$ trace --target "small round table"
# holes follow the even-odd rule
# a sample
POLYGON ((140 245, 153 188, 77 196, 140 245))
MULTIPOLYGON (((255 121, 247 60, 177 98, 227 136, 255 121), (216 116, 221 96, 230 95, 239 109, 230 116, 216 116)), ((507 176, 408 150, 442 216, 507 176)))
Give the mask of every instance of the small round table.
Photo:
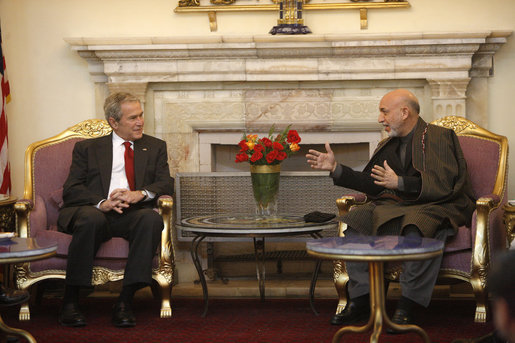
POLYGON ((377 342, 384 323, 395 330, 406 332, 410 331, 419 334, 426 343, 430 343, 429 337, 423 329, 415 325, 397 325, 390 320, 385 311, 384 280, 383 263, 390 261, 422 260, 436 257, 443 252, 444 243, 435 239, 425 238, 416 239, 399 236, 358 236, 354 237, 334 237, 308 241, 306 245, 308 254, 322 259, 354 261, 364 261, 369 263, 370 295, 370 303, 371 311, 368 323, 362 327, 352 326, 347 326, 338 330, 334 336, 332 342, 336 343, 345 332, 362 333, 374 328, 369 342, 377 342))
MULTIPOLYGON (((333 229, 337 226, 337 222, 331 221, 320 223, 305 222, 303 218, 299 216, 281 215, 266 217, 251 215, 209 215, 187 218, 182 220, 178 228, 184 232, 188 232, 194 235, 191 246, 191 256, 198 273, 203 292, 204 306, 203 318, 207 314, 208 306, 208 294, 207 285, 198 254, 199 244, 207 237, 246 237, 253 238, 256 261, 256 268, 261 300, 264 300, 265 288, 265 260, 264 245, 265 237, 293 236, 306 234, 317 239, 322 237, 320 232, 326 229, 333 229)), ((318 261, 311 281, 310 294, 310 303, 312 310, 316 313, 313 303, 314 289, 320 266, 318 261)))
MULTIPOLYGON (((50 257, 56 254, 57 247, 57 243, 53 242, 45 242, 32 238, 26 238, 12 237, 14 238, 0 239, 0 264, 13 264, 33 261, 50 257)), ((36 341, 30 333, 24 330, 12 328, 6 325, 0 315, 0 331, 6 334, 11 334, 21 336, 31 343, 35 343, 36 341)))

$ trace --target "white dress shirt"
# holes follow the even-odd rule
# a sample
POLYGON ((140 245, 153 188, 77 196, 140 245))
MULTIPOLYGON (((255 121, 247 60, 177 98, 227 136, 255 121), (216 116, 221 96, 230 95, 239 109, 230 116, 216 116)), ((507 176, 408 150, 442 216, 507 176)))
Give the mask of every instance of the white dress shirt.
MULTIPOLYGON (((127 179, 125 171, 125 162, 124 158, 125 148, 124 144, 125 140, 120 137, 115 133, 113 131, 112 138, 112 157, 113 155, 112 164, 112 168, 110 185, 108 195, 107 193, 108 198, 114 189, 120 188, 125 189, 129 189, 129 185, 127 179)), ((134 143, 130 141, 131 145, 131 148, 134 149, 134 143)))
MULTIPOLYGON (((125 140, 120 137, 113 131, 112 136, 112 157, 113 155, 112 164, 112 168, 110 184, 108 193, 107 197, 116 189, 120 188, 125 189, 129 189, 129 186, 125 171, 125 160, 124 156, 125 152, 125 148, 124 144, 125 140)), ((142 189, 147 194, 143 201, 149 201, 155 197, 155 193, 142 189)), ((96 207, 99 208, 100 204, 107 199, 103 199, 98 203, 96 207)), ((132 150, 134 150, 134 142, 130 141, 132 150)))

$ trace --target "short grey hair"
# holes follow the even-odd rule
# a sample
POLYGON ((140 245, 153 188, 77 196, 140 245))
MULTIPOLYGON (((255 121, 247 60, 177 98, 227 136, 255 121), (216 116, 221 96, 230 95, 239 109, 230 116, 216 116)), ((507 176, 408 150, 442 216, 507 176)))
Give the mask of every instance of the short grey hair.
POLYGON ((110 95, 105 99, 104 106, 105 119, 109 122, 109 118, 111 117, 117 122, 119 122, 122 116, 121 105, 126 102, 140 102, 139 98, 138 98, 130 93, 122 92, 117 92, 119 93, 114 93, 110 95))
POLYGON ((415 97, 415 99, 408 99, 407 102, 408 106, 414 111, 418 114, 420 113, 420 106, 418 102, 415 97))

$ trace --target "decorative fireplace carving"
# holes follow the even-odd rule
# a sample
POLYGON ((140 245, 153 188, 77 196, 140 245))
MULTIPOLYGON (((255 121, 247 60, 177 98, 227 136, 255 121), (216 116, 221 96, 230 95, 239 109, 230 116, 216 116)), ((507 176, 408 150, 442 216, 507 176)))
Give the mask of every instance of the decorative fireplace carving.
POLYGON ((432 120, 451 114, 463 115, 483 125, 487 124, 487 78, 493 75, 493 55, 506 41, 511 32, 493 31, 488 32, 448 33, 423 34, 417 33, 335 35, 318 35, 286 37, 258 36, 233 36, 121 38, 69 38, 65 40, 88 62, 90 72, 97 88, 97 107, 100 111, 106 92, 131 91, 144 101, 148 125, 145 129, 170 141, 170 146, 181 146, 173 155, 179 158, 171 163, 173 171, 200 171, 198 132, 229 132, 260 129, 273 123, 294 122, 303 130, 316 132, 377 131, 375 106, 383 91, 398 87, 416 88, 423 107, 425 119, 432 120))

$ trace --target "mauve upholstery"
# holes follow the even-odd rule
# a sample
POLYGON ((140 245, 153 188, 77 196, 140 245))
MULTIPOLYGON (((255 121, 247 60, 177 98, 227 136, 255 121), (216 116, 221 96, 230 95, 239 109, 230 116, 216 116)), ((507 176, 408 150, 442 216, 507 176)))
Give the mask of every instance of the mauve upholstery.
MULTIPOLYGON (((72 139, 45 147, 35 152, 34 163, 35 204, 30 216, 30 236, 43 240, 54 241, 58 243, 57 255, 52 258, 31 262, 30 267, 33 272, 52 269, 65 270, 69 244, 72 236, 57 230, 57 221, 59 209, 62 205, 62 187, 68 175, 72 157, 72 153, 75 143, 82 139, 72 139)), ((93 265, 115 270, 124 270, 129 250, 129 243, 124 238, 114 238, 102 244, 93 265)), ((158 266, 158 256, 154 260, 154 267, 158 266)))
MULTIPOLYGON (((505 195, 502 200, 496 195, 492 194, 494 187, 500 161, 500 147, 498 143, 484 139, 466 136, 458 136, 463 153, 467 162, 467 167, 473 190, 476 199, 483 197, 487 197, 492 198, 497 201, 501 200, 500 204, 497 208, 490 213, 488 226, 491 228, 500 228, 489 230, 490 250, 490 257, 494 258, 497 251, 503 251, 506 243, 506 232, 503 225, 503 207, 507 200, 505 195), (488 168, 484 166, 495 166, 488 168)), ((459 227, 456 235, 448 239, 445 246, 441 269, 464 271, 467 274, 471 272, 471 261, 472 247, 475 242, 477 219, 477 211, 474 210, 470 227, 464 226, 459 227)), ((363 195, 359 196, 352 194, 359 201, 364 201, 363 195)), ((391 270, 396 268, 396 264, 388 265, 387 269, 391 270)))

